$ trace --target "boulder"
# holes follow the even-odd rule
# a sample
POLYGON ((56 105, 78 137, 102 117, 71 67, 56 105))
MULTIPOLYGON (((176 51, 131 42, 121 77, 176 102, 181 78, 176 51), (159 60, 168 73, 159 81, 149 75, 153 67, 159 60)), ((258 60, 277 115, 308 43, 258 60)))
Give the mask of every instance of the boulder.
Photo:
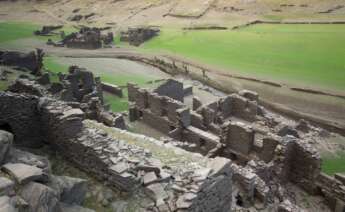
POLYGON ((48 181, 48 177, 43 171, 43 170, 37 167, 28 165, 21 163, 7 163, 2 167, 3 171, 4 171, 10 175, 20 184, 25 184, 29 182, 34 181, 46 182, 48 181))
POLYGON ((3 164, 8 155, 10 151, 10 149, 12 145, 13 139, 13 135, 10 133, 9 132, 0 130, 0 164, 3 164))
POLYGON ((14 193, 14 189, 15 183, 11 180, 5 177, 0 177, 0 196, 3 195, 10 195, 10 193, 14 193))
POLYGON ((20 196, 29 204, 31 211, 40 212, 61 212, 60 208, 59 199, 57 194, 54 190, 50 188, 45 185, 33 182, 31 182, 27 184, 20 190, 20 196))
POLYGON ((60 196, 60 201, 69 204, 80 204, 84 201, 86 194, 88 190, 87 183, 87 181, 83 179, 75 178, 64 176, 53 176, 51 177, 51 181, 49 184, 50 187, 57 191, 60 196))
POLYGON ((14 148, 13 148, 11 152, 11 156, 10 157, 9 162, 14 163, 22 163, 28 165, 37 167, 41 169, 42 169, 45 174, 49 175, 51 171, 50 168, 50 163, 47 157, 36 155, 29 152, 24 151, 14 148))
POLYGON ((7 196, 1 196, 0 199, 0 211, 3 212, 18 212, 11 203, 10 198, 7 196))

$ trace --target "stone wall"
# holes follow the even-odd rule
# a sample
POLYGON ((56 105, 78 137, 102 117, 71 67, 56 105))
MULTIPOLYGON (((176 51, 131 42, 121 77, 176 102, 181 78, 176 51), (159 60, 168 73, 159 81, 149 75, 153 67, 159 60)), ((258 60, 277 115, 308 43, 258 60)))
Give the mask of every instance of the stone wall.
POLYGON ((311 193, 315 193, 316 189, 316 182, 317 178, 321 172, 321 161, 319 153, 309 144, 305 144, 301 142, 296 141, 291 154, 290 155, 290 172, 289 177, 290 181, 295 183, 311 193))
POLYGON ((279 144, 281 139, 278 136, 270 135, 269 136, 265 136, 262 140, 262 146, 258 152, 258 157, 265 162, 268 163, 274 158, 275 154, 275 150, 278 145, 279 144))
POLYGON ((133 84, 129 83, 127 87, 128 87, 128 97, 129 101, 133 103, 133 112, 129 114, 133 114, 137 118, 129 118, 132 120, 136 120, 142 117, 142 120, 149 125, 167 134, 171 131, 174 130, 182 125, 189 126, 190 122, 190 117, 189 110, 179 101, 170 98, 165 96, 161 96, 154 92, 151 92, 146 89, 139 88, 139 87, 133 84))
POLYGON ((244 124, 240 122, 230 122, 227 127, 227 134, 226 138, 224 142, 226 142, 226 147, 230 152, 234 152, 243 155, 247 156, 252 151, 254 143, 254 132, 251 128, 244 124))
POLYGON ((28 70, 35 75, 40 75, 41 71, 41 69, 43 66, 43 58, 44 54, 42 50, 40 49, 36 49, 38 50, 27 53, 12 51, 0 51, 0 64, 10 66, 15 66, 21 68, 23 68, 28 70))
POLYGON ((184 90, 183 85, 182 83, 172 79, 169 79, 161 85, 156 88, 153 92, 156 93, 161 96, 166 96, 181 102, 185 101, 184 100, 184 90))
POLYGON ((2 126, 8 128, 15 136, 15 143, 21 145, 29 147, 36 147, 42 145, 43 138, 42 140, 41 134, 42 128, 40 124, 40 117, 38 116, 39 112, 37 107, 39 103, 39 99, 33 96, 20 95, 8 92, 0 92, 0 128, 2 126))
POLYGON ((192 126, 189 126, 185 131, 184 129, 181 139, 184 141, 186 141, 191 144, 194 144, 193 148, 190 148, 190 151, 197 152, 202 153, 200 154, 206 155, 212 150, 216 148, 220 142, 220 138, 219 137, 215 135, 201 130, 192 126))
POLYGON ((102 83, 102 87, 103 91, 105 91, 115 95, 121 98, 123 97, 123 93, 122 89, 118 86, 103 82, 102 83))
POLYGON ((247 99, 237 94, 233 94, 231 95, 230 95, 232 100, 231 105, 231 113, 233 116, 241 118, 247 121, 251 121, 251 122, 256 120, 256 118, 258 111, 258 106, 256 102, 254 101, 250 101, 247 99))
POLYGON ((20 79, 15 80, 15 82, 8 87, 8 90, 15 93, 23 93, 30 94, 35 96, 42 97, 45 95, 47 95, 47 92, 39 85, 33 81, 26 79, 22 79, 18 78, 20 79))
POLYGON ((170 122, 167 117, 162 116, 158 116, 154 114, 153 114, 148 110, 143 110, 142 112, 141 110, 142 116, 142 121, 152 127, 158 130, 163 133, 167 134, 171 131, 174 130, 175 126, 174 123, 170 122))

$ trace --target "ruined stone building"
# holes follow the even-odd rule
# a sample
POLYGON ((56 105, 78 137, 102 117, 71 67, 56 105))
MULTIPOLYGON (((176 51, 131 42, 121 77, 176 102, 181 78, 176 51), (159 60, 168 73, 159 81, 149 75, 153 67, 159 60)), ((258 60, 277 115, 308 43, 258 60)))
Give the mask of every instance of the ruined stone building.
POLYGON ((345 208, 345 176, 339 173, 333 176, 329 176, 321 172, 321 157, 306 137, 317 137, 320 129, 310 125, 305 121, 294 122, 271 112, 258 103, 259 97, 255 92, 244 90, 240 92, 206 101, 194 95, 193 87, 185 85, 179 81, 170 79, 150 84, 147 88, 142 88, 132 83, 128 83, 128 96, 130 103, 128 117, 131 122, 137 121, 144 123, 161 132, 167 137, 158 139, 128 131, 123 114, 111 113, 104 104, 103 88, 122 96, 122 91, 116 86, 104 84, 90 72, 80 67, 72 66, 66 74, 58 74, 54 80, 49 73, 42 73, 34 79, 20 77, 5 91, 0 92, 0 153, 0 170, 7 174, 0 178, 0 206, 13 211, 19 211, 21 206, 30 211, 47 211, 58 212, 77 207, 79 211, 93 212, 80 206, 85 197, 84 189, 86 182, 80 179, 68 179, 50 174, 48 161, 16 148, 37 148, 48 144, 77 167, 98 179, 111 189, 125 193, 127 198, 136 198, 137 205, 134 211, 187 212, 220 212, 249 210, 288 212, 303 211, 292 196, 289 188, 291 184, 303 190, 309 195, 322 197, 332 211, 343 212, 345 208), (20 155, 33 159, 24 160, 20 155))
POLYGON ((103 47, 110 46, 114 40, 114 36, 112 32, 108 32, 107 34, 102 34, 102 29, 100 28, 92 28, 84 27, 79 30, 79 32, 74 32, 68 35, 63 34, 62 39, 60 42, 54 43, 52 40, 48 40, 47 44, 49 45, 60 46, 65 46, 69 48, 90 49, 98 49, 103 47))
MULTIPOLYGON (((129 114, 131 121, 140 121, 160 131, 169 137, 168 142, 192 152, 197 152, 210 157, 220 156, 229 158, 235 162, 232 167, 234 184, 239 184, 240 189, 238 193, 242 204, 248 206, 258 202, 264 205, 272 204, 272 196, 277 195, 278 190, 270 185, 283 185, 289 182, 293 182, 303 188, 311 194, 329 195, 329 187, 324 185, 330 184, 321 172, 321 160, 317 151, 299 136, 311 130, 309 125, 302 121, 294 127, 282 124, 274 115, 258 104, 258 95, 251 91, 242 91, 238 94, 229 95, 212 102, 202 103, 197 97, 193 98, 192 106, 184 103, 184 98, 192 93, 189 88, 184 88, 183 84, 175 80, 169 80, 164 83, 149 89, 141 88, 134 84, 128 83, 128 98, 131 103, 129 114)), ((344 208, 345 196, 341 197, 345 190, 338 186, 336 190, 340 193, 332 196, 329 202, 332 208, 344 208)), ((336 185, 342 185, 339 181, 336 185)))
POLYGON ((159 29, 150 27, 133 27, 128 29, 128 31, 122 32, 121 31, 121 35, 120 40, 124 42, 129 42, 129 44, 134 46, 138 46, 156 36, 157 36, 160 31, 159 29))

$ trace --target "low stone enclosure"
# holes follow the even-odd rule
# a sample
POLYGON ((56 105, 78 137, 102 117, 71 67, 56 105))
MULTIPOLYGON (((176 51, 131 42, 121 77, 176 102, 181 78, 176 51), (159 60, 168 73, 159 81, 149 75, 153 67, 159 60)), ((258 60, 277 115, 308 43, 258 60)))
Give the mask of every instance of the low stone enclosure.
POLYGON ((238 166, 233 163, 234 184, 240 184, 241 205, 249 206, 259 201, 264 205, 272 203, 272 196, 279 195, 277 188, 289 182, 295 183, 311 194, 320 194, 325 196, 330 208, 342 212, 345 208, 345 188, 343 183, 339 178, 343 179, 343 175, 337 175, 339 179, 328 177, 320 171, 321 161, 318 153, 309 142, 308 135, 317 136, 319 129, 312 126, 302 120, 294 125, 282 124, 283 121, 289 122, 271 113, 257 103, 259 97, 255 92, 244 90, 237 94, 233 94, 220 98, 216 101, 203 104, 197 97, 193 98, 192 109, 183 103, 184 97, 192 93, 184 90, 183 84, 171 79, 158 86, 150 89, 141 88, 132 83, 128 83, 128 97, 130 102, 129 117, 130 121, 141 121, 160 131, 169 137, 166 141, 189 151, 197 152, 209 157, 221 156, 232 159, 238 166))
POLYGON ((56 43, 49 39, 47 43, 49 45, 60 47, 66 46, 68 48, 91 49, 98 49, 104 47, 111 47, 111 45, 114 40, 114 36, 112 32, 108 32, 107 34, 102 34, 103 29, 99 28, 92 28, 84 27, 79 30, 79 32, 74 32, 66 36, 63 32, 61 36, 62 40, 56 43))
POLYGON ((131 27, 133 28, 128 28, 128 31, 121 32, 120 40, 124 42, 129 42, 130 45, 138 46, 154 37, 158 35, 160 31, 158 28, 150 27, 131 27))

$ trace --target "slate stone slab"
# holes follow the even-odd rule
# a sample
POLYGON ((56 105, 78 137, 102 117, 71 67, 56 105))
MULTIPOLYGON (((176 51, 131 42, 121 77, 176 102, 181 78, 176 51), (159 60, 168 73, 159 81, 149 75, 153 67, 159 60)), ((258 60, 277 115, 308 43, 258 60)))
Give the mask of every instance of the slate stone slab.
POLYGON ((20 184, 25 184, 32 181, 36 181, 45 182, 48 180, 48 176, 44 173, 42 169, 32 166, 20 163, 7 163, 2 167, 3 171, 4 171, 10 175, 20 184))

